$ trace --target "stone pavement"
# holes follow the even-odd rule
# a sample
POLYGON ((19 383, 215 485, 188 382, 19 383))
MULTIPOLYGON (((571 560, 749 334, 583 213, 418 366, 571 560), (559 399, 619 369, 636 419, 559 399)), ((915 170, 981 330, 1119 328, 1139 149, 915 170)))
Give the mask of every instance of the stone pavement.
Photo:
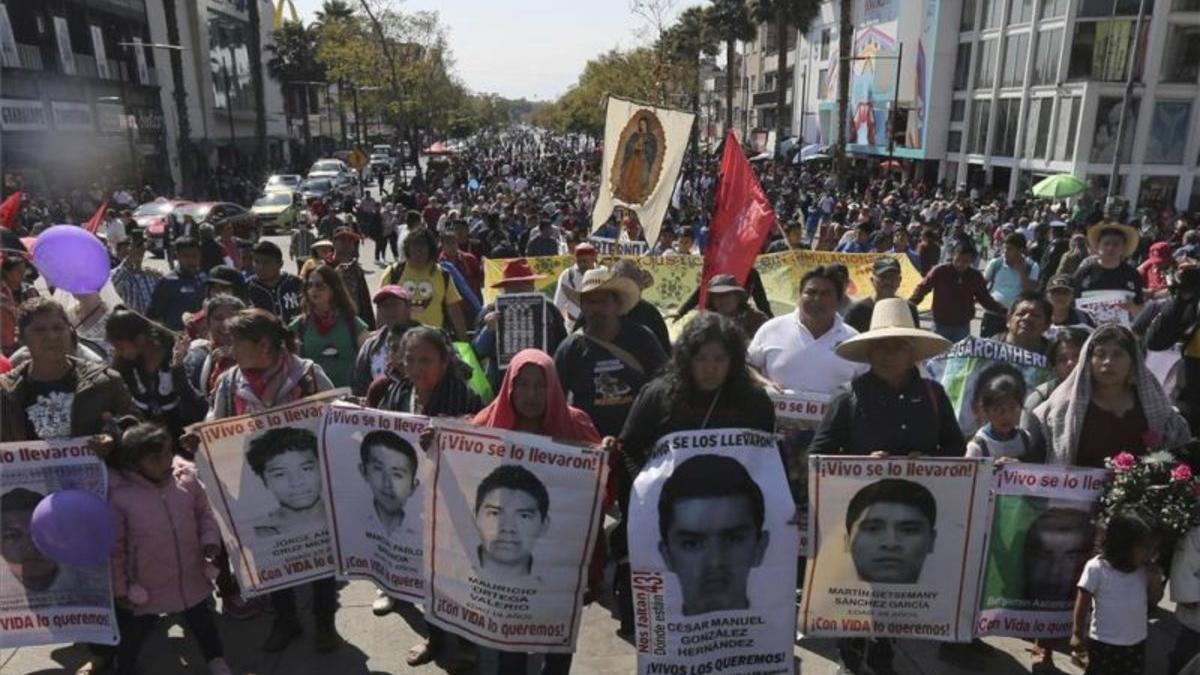
MULTIPOLYGON (((367 582, 353 582, 341 590, 342 607, 337 616, 338 627, 348 644, 328 656, 316 654, 306 640, 297 641, 281 654, 264 654, 259 648, 270 627, 269 615, 246 621, 219 618, 219 625, 230 664, 236 673, 259 675, 359 675, 459 673, 473 673, 469 659, 448 672, 433 664, 413 670, 403 662, 408 648, 418 642, 423 625, 415 610, 380 618, 372 615, 370 606, 375 597, 374 586, 367 582)), ((896 669, 903 675, 1016 675, 1030 672, 1025 641, 988 638, 986 652, 973 667, 958 667, 939 660, 937 643, 901 640, 897 645, 896 669)), ((573 675, 619 675, 636 672, 636 661, 632 646, 615 636, 616 623, 606 609, 595 604, 586 608, 572 671, 573 675)), ((141 654, 140 672, 146 675, 204 675, 207 671, 196 645, 173 620, 164 620, 141 654)), ((0 650, 0 672, 4 675, 43 675, 72 673, 87 657, 81 648, 64 645, 0 650)), ((1154 614, 1148 651, 1149 661, 1148 675, 1165 675, 1165 660, 1179 628, 1165 603, 1154 614)), ((837 671, 835 646, 832 640, 801 640, 795 651, 800 671, 806 675, 832 675, 837 671)), ((1079 674, 1064 655, 1058 654, 1055 661, 1065 673, 1079 674)), ((301 595, 302 614, 307 600, 301 595)))

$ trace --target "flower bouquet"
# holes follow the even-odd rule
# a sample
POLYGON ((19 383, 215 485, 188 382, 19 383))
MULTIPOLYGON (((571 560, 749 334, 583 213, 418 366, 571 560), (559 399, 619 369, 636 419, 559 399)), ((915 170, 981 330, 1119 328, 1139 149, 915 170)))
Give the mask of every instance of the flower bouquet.
POLYGON ((1109 458, 1105 462, 1112 475, 1101 501, 1101 519, 1104 524, 1117 513, 1131 511, 1143 518, 1163 540, 1173 541, 1200 523, 1200 481, 1186 463, 1180 462, 1170 451, 1156 451, 1139 459, 1126 451, 1109 458))

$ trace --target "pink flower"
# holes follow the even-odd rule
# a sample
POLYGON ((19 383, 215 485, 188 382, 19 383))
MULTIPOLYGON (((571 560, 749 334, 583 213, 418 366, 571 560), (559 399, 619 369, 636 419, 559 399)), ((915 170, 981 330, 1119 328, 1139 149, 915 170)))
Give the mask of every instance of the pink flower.
POLYGON ((1145 448, 1154 448, 1161 444, 1162 440, 1162 435, 1156 430, 1149 429, 1141 435, 1141 440, 1145 448))
POLYGON ((1123 472, 1132 469, 1136 464, 1137 460, 1130 452, 1122 452, 1112 458, 1111 463, 1113 469, 1118 472, 1123 472))
POLYGON ((1193 476, 1191 469, 1187 464, 1180 463, 1175 466, 1170 473, 1171 479, 1174 481, 1186 482, 1191 480, 1193 476))

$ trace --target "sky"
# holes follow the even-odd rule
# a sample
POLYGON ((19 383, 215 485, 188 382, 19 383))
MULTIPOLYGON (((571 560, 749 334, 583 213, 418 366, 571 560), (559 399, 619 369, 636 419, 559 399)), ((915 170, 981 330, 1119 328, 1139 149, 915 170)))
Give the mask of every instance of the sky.
MULTIPOLYGON (((510 0, 506 2, 482 0, 396 0, 403 11, 436 10, 447 31, 455 62, 455 71, 471 90, 481 93, 495 93, 506 97, 553 100, 575 82, 588 60, 615 47, 630 48, 646 43, 639 33, 648 24, 630 10, 630 0, 510 0)), ((294 0, 297 9, 306 23, 322 5, 322 0, 294 0)), ((700 4, 699 0, 675 0, 675 14, 690 5, 700 4)))

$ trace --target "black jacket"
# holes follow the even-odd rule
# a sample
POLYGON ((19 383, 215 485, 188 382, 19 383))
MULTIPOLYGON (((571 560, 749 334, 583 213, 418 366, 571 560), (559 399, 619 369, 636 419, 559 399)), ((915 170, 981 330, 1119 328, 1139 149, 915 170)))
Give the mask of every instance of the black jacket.
POLYGON ((252 278, 247 285, 250 303, 254 307, 266 310, 281 318, 285 325, 300 315, 304 294, 304 282, 297 276, 281 271, 280 278, 274 287, 270 287, 264 284, 256 278, 252 278))

